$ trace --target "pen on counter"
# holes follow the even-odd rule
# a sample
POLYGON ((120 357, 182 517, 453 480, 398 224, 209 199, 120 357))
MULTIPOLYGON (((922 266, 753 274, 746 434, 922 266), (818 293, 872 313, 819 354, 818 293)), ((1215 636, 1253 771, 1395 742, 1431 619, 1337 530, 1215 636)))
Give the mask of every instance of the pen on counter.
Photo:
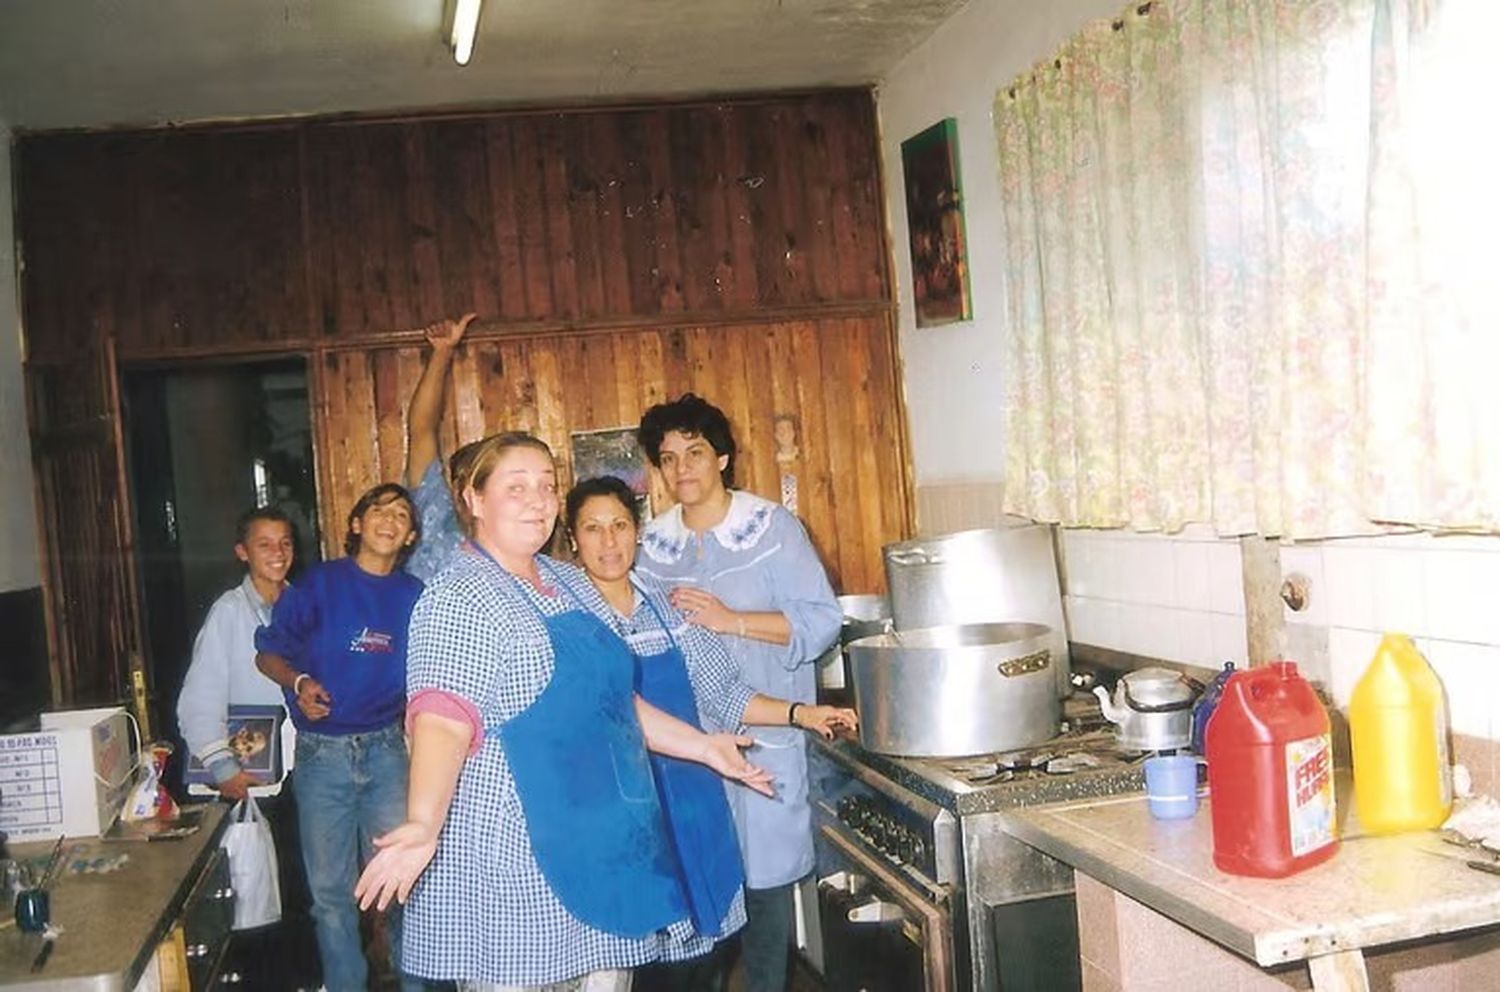
POLYGON ((52 879, 52 875, 59 864, 66 835, 60 835, 55 844, 38 882, 37 887, 44 890, 48 888, 52 879))
POLYGON ((41 948, 32 963, 30 971, 34 973, 41 971, 45 966, 52 952, 55 942, 55 938, 46 937, 41 948))

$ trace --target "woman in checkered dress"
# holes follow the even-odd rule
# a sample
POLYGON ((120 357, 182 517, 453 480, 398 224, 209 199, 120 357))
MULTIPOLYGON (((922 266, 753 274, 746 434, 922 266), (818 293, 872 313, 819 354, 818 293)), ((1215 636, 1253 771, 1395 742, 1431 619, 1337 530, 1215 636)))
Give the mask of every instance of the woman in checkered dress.
POLYGON ((646 748, 699 762, 770 795, 769 777, 738 753, 744 737, 705 734, 633 697, 634 664, 626 645, 599 619, 608 608, 578 569, 541 554, 559 513, 554 464, 546 444, 528 435, 504 434, 481 441, 456 484, 472 521, 470 548, 427 586, 413 613, 408 664, 408 717, 412 753, 407 822, 377 841, 378 850, 357 886, 362 905, 407 901, 403 962, 411 973, 473 989, 629 987, 626 969, 669 955, 694 938, 646 757, 646 748))

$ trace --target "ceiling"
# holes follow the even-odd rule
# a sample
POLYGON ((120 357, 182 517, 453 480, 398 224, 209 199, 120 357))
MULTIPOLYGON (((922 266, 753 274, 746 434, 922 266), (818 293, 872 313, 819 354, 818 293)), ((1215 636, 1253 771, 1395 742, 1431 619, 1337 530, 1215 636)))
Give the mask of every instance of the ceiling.
POLYGON ((467 68, 455 65, 443 41, 444 0, 0 0, 0 122, 23 128, 91 127, 358 111, 603 101, 645 96, 685 96, 876 82, 966 0, 486 0, 473 57, 467 68))

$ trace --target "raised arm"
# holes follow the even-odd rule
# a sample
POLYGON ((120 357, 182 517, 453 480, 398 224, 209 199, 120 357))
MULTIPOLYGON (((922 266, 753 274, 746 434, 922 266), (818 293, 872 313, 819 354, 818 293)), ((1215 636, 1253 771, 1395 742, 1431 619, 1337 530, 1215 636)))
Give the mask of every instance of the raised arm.
POLYGON ((427 466, 439 457, 438 429, 441 421, 443 397, 453 356, 475 314, 467 313, 457 320, 443 320, 427 326, 423 331, 432 351, 413 394, 408 410, 408 452, 406 470, 406 485, 413 487, 418 485, 427 466))

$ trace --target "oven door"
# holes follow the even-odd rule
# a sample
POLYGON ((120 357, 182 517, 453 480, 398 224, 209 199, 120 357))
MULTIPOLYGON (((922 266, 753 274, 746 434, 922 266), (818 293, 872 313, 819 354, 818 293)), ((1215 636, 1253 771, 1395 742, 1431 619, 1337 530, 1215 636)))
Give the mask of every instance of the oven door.
POLYGON ((953 988, 951 914, 947 906, 935 902, 876 855, 869 853, 831 824, 822 824, 819 828, 831 871, 818 879, 818 914, 821 924, 823 972, 828 992, 949 992, 953 988))

